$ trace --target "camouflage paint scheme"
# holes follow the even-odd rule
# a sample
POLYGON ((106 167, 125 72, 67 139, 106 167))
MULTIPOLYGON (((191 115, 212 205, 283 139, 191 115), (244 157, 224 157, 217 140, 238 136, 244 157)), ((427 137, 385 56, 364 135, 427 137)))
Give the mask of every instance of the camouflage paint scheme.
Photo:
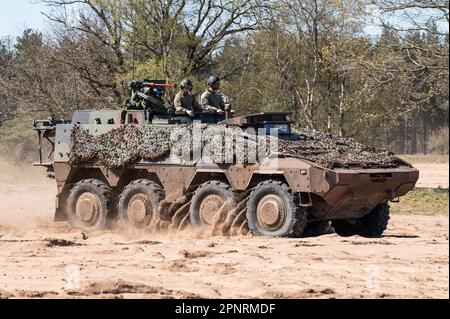
MULTIPOLYGON (((105 182, 113 189, 115 194, 119 194, 125 185, 137 178, 148 178, 162 185, 166 193, 177 193, 181 196, 202 183, 212 179, 226 181, 234 190, 244 191, 262 181, 272 179, 285 181, 293 191, 300 194, 300 206, 307 207, 309 221, 315 221, 362 217, 368 213, 377 205, 404 195, 414 188, 420 172, 412 167, 401 167, 389 169, 328 169, 298 158, 279 158, 277 170, 267 164, 225 164, 213 167, 194 165, 184 165, 168 164, 163 161, 155 162, 139 162, 123 168, 112 170, 92 162, 83 163, 72 167, 69 162, 71 128, 77 123, 81 128, 89 130, 90 134, 99 135, 119 126, 123 123, 131 123, 139 125, 172 125, 164 118, 153 119, 149 124, 143 111, 101 110, 99 111, 76 111, 70 123, 57 124, 48 129, 47 135, 55 134, 55 145, 52 163, 40 163, 40 166, 53 167, 58 190, 55 220, 66 220, 65 203, 68 192, 73 184, 82 179, 96 178, 105 182)), ((286 113, 268 113, 256 115, 266 120, 280 122, 286 121, 286 113)), ((248 117, 239 117, 228 120, 227 124, 240 125, 250 122, 248 117)), ((35 121, 35 129, 40 127, 44 121, 35 121)))

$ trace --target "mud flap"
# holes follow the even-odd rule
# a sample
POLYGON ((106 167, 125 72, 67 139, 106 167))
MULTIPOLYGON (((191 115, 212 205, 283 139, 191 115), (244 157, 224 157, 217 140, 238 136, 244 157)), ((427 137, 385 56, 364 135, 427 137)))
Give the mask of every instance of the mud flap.
POLYGON ((313 206, 311 196, 312 195, 308 192, 300 192, 299 195, 299 206, 302 207, 311 207, 313 206))
POLYGON ((54 220, 55 222, 62 221, 67 221, 66 203, 66 199, 67 195, 60 193, 61 194, 57 194, 55 201, 55 211, 54 220))

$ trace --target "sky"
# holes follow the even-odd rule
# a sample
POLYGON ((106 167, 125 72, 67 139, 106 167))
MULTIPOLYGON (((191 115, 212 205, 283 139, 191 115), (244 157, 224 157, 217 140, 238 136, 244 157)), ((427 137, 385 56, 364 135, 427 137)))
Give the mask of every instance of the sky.
MULTIPOLYGON (((10 35, 14 37, 21 35, 23 31, 27 28, 37 29, 41 31, 45 31, 48 25, 47 18, 40 12, 48 12, 48 8, 39 2, 39 0, 0 0, 0 38, 6 36, 10 35)), ((365 28, 365 32, 372 35, 380 34, 379 28, 375 26, 369 26, 365 28)))
MULTIPOLYGON (((39 0, 0 0, 0 38, 10 35, 14 37, 21 35, 24 29, 28 28, 37 29, 45 32, 48 28, 48 20, 41 12, 48 12, 48 8, 39 2, 39 0)), ((372 23, 367 23, 369 24, 364 30, 365 33, 372 36, 376 36, 381 33, 381 29, 372 23)), ((443 29, 448 31, 448 25, 444 25, 443 29)))
POLYGON ((0 38, 9 35, 15 37, 20 35, 24 29, 29 28, 42 30, 46 30, 47 18, 40 13, 48 11, 44 5, 36 3, 38 0, 0 0, 0 38))

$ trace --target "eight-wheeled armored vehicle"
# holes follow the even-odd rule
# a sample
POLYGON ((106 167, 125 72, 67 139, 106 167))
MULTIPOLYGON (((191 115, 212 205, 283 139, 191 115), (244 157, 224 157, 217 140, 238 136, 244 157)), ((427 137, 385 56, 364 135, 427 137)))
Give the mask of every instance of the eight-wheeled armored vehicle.
MULTIPOLYGON (((153 230, 166 227, 182 229, 188 225, 198 229, 213 229, 218 225, 222 225, 221 230, 229 233, 248 232, 258 236, 301 236, 308 227, 330 221, 338 234, 345 236, 357 234, 369 237, 379 237, 387 227, 389 216, 389 202, 405 194, 414 188, 419 171, 398 159, 388 162, 342 163, 335 165, 314 160, 319 152, 316 148, 309 152, 312 156, 279 151, 274 158, 269 156, 265 160, 254 162, 202 163, 198 161, 180 162, 167 161, 168 154, 163 152, 155 157, 135 156, 122 163, 109 164, 99 155, 100 151, 87 142, 78 140, 75 131, 94 138, 105 153, 110 146, 113 160, 121 157, 121 148, 140 148, 136 145, 128 145, 127 134, 120 133, 123 128, 161 128, 170 131, 180 126, 189 127, 194 119, 211 126, 263 129, 277 129, 278 137, 284 147, 291 145, 304 150, 325 137, 309 141, 309 146, 302 146, 302 139, 309 139, 293 130, 287 113, 263 113, 226 119, 214 114, 197 114, 193 119, 184 114, 167 113, 156 114, 143 110, 118 110, 76 111, 70 121, 39 120, 33 122, 33 128, 38 132, 40 145, 47 139, 54 146, 47 162, 41 151, 39 165, 45 167, 56 178, 57 190, 55 220, 67 220, 74 225, 89 229, 96 229, 107 226, 109 220, 118 220, 120 224, 128 228, 153 230), (74 161, 75 146, 92 155, 74 161), (110 139, 118 139, 114 144, 106 145, 110 139)), ((149 148, 158 141, 158 135, 150 135, 155 141, 145 141, 149 148)), ((365 159, 370 158, 371 152, 361 151, 365 159)), ((340 147, 338 142, 334 151, 340 147)))

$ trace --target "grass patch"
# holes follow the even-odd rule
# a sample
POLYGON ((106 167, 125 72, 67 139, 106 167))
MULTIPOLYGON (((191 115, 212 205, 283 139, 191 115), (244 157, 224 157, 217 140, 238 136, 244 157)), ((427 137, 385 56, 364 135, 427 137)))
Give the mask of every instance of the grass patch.
POLYGON ((449 189, 416 188, 401 198, 399 203, 390 203, 392 214, 413 215, 449 215, 449 189))

